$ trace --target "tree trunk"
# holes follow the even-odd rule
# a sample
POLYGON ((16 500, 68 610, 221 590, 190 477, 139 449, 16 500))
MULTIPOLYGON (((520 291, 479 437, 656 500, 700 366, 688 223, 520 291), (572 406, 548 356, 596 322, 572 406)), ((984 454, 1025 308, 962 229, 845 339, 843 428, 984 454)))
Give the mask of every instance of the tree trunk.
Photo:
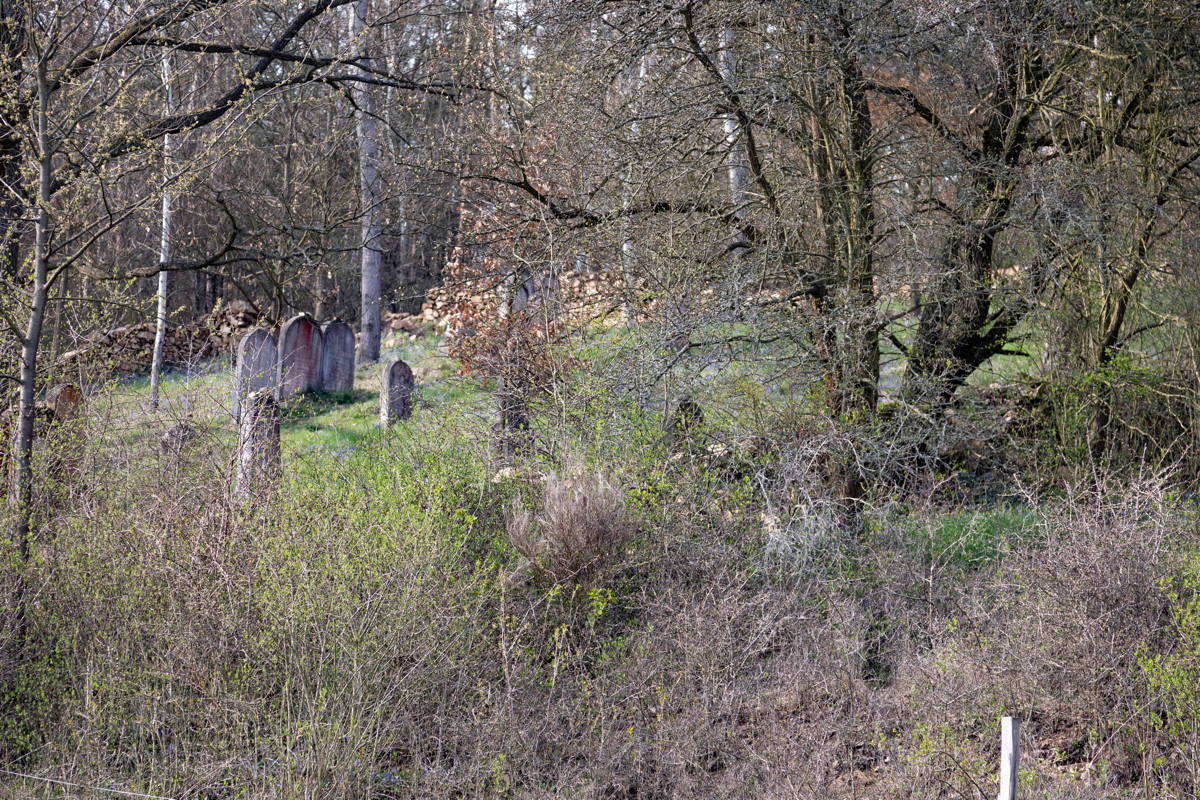
MULTIPOLYGON (((357 104, 360 184, 361 226, 361 282, 360 357, 371 362, 378 361, 380 356, 381 322, 382 226, 381 190, 378 173, 378 143, 373 90, 370 85, 363 83, 357 86, 354 92, 357 104)), ((371 0, 358 0, 351 15, 351 46, 359 46, 363 55, 361 61, 364 66, 370 63, 364 33, 371 0)), ((365 77, 367 73, 360 69, 360 75, 365 77)))
MULTIPOLYGON (((168 320, 169 284, 170 272, 164 267, 171 257, 171 231, 173 212, 173 197, 167 186, 171 179, 172 163, 171 136, 166 134, 163 138, 163 176, 164 186, 161 204, 161 228, 157 301, 156 330, 153 348, 150 378, 150 409, 157 411, 159 406, 159 394, 164 344, 168 320)), ((174 111, 170 54, 164 52, 161 63, 166 99, 166 110, 169 115, 174 111)))
MULTIPOLYGON (((748 212, 745 207, 747 186, 749 175, 740 122, 732 109, 722 116, 724 137, 727 150, 725 167, 728 192, 733 211, 734 226, 732 241, 734 245, 745 247, 748 243, 742 226, 748 212)), ((737 92, 736 56, 736 34, 732 28, 725 28, 721 35, 721 47, 719 53, 719 67, 722 78, 726 83, 731 94, 737 92)))
POLYGON ((953 237, 946 248, 942 275, 926 292, 918 317, 918 326, 911 344, 905 377, 904 394, 908 401, 928 411, 939 412, 944 409, 963 382, 994 350, 980 334, 985 329, 990 301, 990 276, 993 254, 992 235, 977 229, 967 229, 953 237))
MULTIPOLYGON (((633 221, 630 215, 634 192, 634 165, 632 159, 624 172, 622 194, 623 217, 621 225, 621 263, 624 286, 623 302, 626 325, 632 326, 636 319, 636 312, 634 295, 637 258, 633 221)), ((641 125, 638 117, 641 108, 640 97, 644 83, 648 73, 648 55, 644 55, 639 59, 633 87, 635 117, 630 124, 630 135, 635 145, 641 134, 641 125)))
MULTIPOLYGON (((874 282, 874 249, 876 244, 872 140, 872 123, 861 69, 854 55, 846 55, 839 67, 840 89, 847 133, 843 202, 846 231, 845 252, 846 309, 840 320, 843 374, 841 387, 844 397, 840 404, 844 410, 874 412, 877 405, 880 362, 879 339, 874 282)), ((848 26, 843 32, 846 42, 851 41, 848 26)))
MULTIPOLYGON (((16 281, 20 268, 20 221, 25 210, 20 188, 22 184, 21 170, 23 153, 18 121, 10 118, 8 110, 0 109, 0 182, 4 189, 0 203, 0 278, 16 281)), ((26 41, 26 10, 24 0, 0 0, 0 72, 15 83, 21 73, 21 59, 26 41)))
MULTIPOLYGON (((34 267, 30 316, 22 344, 19 413, 15 443, 16 481, 14 496, 16 515, 14 535, 20 561, 24 564, 30 559, 33 516, 34 477, 32 463, 36 390, 38 377, 37 360, 47 303, 49 250, 52 225, 49 208, 52 183, 52 158, 47 131, 49 92, 44 52, 37 63, 38 108, 36 117, 38 158, 38 205, 35 224, 34 267)), ((17 584, 16 606, 20 638, 24 639, 25 621, 25 580, 23 572, 17 584)))
POLYGON ((968 156, 961 194, 974 199, 956 214, 957 230, 948 238, 941 273, 933 277, 923 293, 927 300, 920 305, 917 328, 909 348, 903 391, 906 401, 936 415, 942 413, 971 374, 992 356, 1000 352, 1025 309, 1000 297, 995 281, 997 232, 1003 230, 1021 178, 1020 156, 1026 147, 1030 121, 1036 107, 1023 99, 1034 95, 1042 73, 1038 62, 1005 43, 996 52, 999 67, 995 87, 981 107, 978 148, 968 156))
MULTIPOLYGON (((813 337, 822 368, 822 378, 829 412, 836 417, 855 412, 874 412, 878 402, 880 328, 878 323, 874 281, 874 252, 877 245, 874 179, 873 128, 863 75, 856 54, 851 50, 853 39, 849 21, 839 16, 837 35, 823 43, 829 48, 829 87, 817 85, 817 69, 804 87, 812 110, 808 128, 812 143, 809 168, 815 187, 815 222, 829 288, 840 291, 814 293, 809 300, 814 322, 813 337)), ((809 41, 816 53, 821 42, 815 35, 809 41)))

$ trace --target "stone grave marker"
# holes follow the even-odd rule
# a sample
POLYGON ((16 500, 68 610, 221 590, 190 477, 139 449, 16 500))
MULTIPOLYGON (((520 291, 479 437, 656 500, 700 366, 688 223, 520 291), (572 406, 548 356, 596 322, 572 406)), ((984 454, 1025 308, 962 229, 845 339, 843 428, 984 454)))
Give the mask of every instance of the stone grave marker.
POLYGON ((381 425, 386 428, 397 421, 408 419, 412 415, 413 393, 415 382, 412 370, 403 360, 397 359, 385 365, 382 372, 380 397, 381 401, 380 412, 381 425))
POLYGON ((50 389, 46 394, 44 403, 53 413, 54 421, 63 422, 76 419, 82 415, 84 406, 84 399, 80 390, 72 384, 58 384, 50 389))
POLYGON ((319 390, 321 386, 321 368, 322 334, 314 320, 306 314, 300 314, 288 320, 281 329, 279 337, 278 378, 277 394, 280 401, 297 394, 319 390))
POLYGON ((240 500, 247 501, 268 495, 277 488, 281 475, 280 419, 278 403, 269 391, 257 391, 249 394, 244 401, 236 455, 235 474, 235 493, 240 500))
POLYGON ((529 277, 517 287, 513 295, 511 307, 514 312, 524 311, 528 313, 534 311, 534 306, 539 306, 537 313, 539 317, 545 315, 554 320, 559 314, 559 282, 554 272, 547 272, 529 277))
POLYGON ((323 391, 347 391, 353 389, 355 362, 355 335, 349 324, 335 320, 322 325, 321 379, 323 391))
POLYGON ((505 458, 527 449, 532 440, 525 400, 521 393, 513 388, 508 379, 501 379, 495 395, 497 405, 498 419, 492 430, 494 436, 492 444, 500 457, 505 458))
POLYGON ((55 385, 48 390, 43 400, 35 409, 35 442, 39 442, 40 456, 47 480, 45 488, 49 502, 55 505, 64 500, 68 483, 80 474, 84 460, 86 428, 84 396, 77 386, 67 383, 55 385))
POLYGON ((255 329, 241 339, 238 346, 235 373, 235 404, 234 417, 235 421, 240 420, 240 409, 245 397, 252 392, 269 392, 274 394, 277 388, 278 368, 278 352, 274 336, 269 331, 262 329, 255 329))
POLYGON ((177 459, 181 457, 188 445, 200 437, 200 431, 187 421, 182 421, 167 429, 160 439, 160 449, 164 455, 177 459))
POLYGON ((667 415, 666 424, 668 435, 674 443, 685 443, 703 425, 704 415, 701 407, 688 396, 683 396, 673 411, 667 415))

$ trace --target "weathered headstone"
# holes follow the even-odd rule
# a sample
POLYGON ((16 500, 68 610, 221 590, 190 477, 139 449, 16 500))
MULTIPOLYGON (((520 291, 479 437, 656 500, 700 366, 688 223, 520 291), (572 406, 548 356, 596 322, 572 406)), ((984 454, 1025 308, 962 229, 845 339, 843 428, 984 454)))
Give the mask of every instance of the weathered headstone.
POLYGON ((412 370, 403 360, 397 359, 383 366, 381 379, 380 406, 380 419, 382 427, 387 427, 397 421, 409 418, 412 414, 413 392, 415 383, 412 370))
POLYGON ((680 401, 676 407, 668 416, 666 421, 667 431, 671 440, 677 443, 682 443, 687 441, 691 434, 701 427, 704 421, 704 416, 701 407, 690 398, 685 396, 680 401))
POLYGON ((241 339, 238 346, 235 373, 235 421, 240 420, 240 409, 245 397, 252 392, 275 392, 278 375, 278 352, 274 336, 268 331, 261 329, 255 329, 241 339))
POLYGON ((36 407, 34 435, 36 446, 35 459, 39 462, 44 476, 40 499, 56 507, 66 500, 69 489, 75 479, 81 474, 84 458, 86 428, 84 396, 76 386, 68 383, 55 385, 48 390, 42 402, 36 407))
POLYGON ((235 474, 235 493, 240 500, 245 501, 269 495, 278 485, 281 473, 280 422, 278 403, 268 391, 251 392, 244 400, 236 457, 235 474))
POLYGON ((166 430, 160 439, 160 449, 164 455, 175 458, 181 457, 188 445, 199 437, 200 433, 198 429, 187 421, 183 421, 166 430))
POLYGON ((510 456, 527 450, 531 440, 528 412, 524 397, 521 392, 514 387, 509 379, 501 379, 495 395, 497 404, 498 420, 493 429, 494 438, 493 446, 501 460, 505 460, 510 456))
POLYGON ((538 315, 547 315, 552 319, 556 318, 559 312, 558 292, 559 284, 557 277, 552 271, 542 274, 531 276, 518 286, 513 294, 512 303, 512 310, 516 312, 525 311, 529 313, 535 305, 543 306, 538 311, 538 315))
POLYGON ((347 391, 353 389, 355 361, 355 334, 349 325, 340 321, 331 321, 322 326, 321 380, 324 391, 347 391))
POLYGON ((282 327, 279 335, 278 382, 277 395, 281 401, 296 394, 319 390, 321 386, 321 366, 322 334, 314 320, 305 313, 289 319, 282 327))
POLYGON ((47 392, 44 403, 53 413, 55 422, 64 422, 76 419, 83 414, 84 399, 82 394, 78 388, 72 384, 60 384, 53 387, 47 392))

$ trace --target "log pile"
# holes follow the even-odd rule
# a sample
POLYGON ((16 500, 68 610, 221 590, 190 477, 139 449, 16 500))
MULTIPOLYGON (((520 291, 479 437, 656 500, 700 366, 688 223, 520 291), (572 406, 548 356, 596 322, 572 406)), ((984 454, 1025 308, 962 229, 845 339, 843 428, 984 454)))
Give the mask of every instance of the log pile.
POLYGON ((621 307, 623 292, 623 278, 617 273, 605 271, 587 273, 569 272, 560 278, 560 292, 562 300, 561 320, 569 325, 582 325, 606 319, 621 307))
MULTIPOLYGON (((60 359, 61 366, 72 374, 78 371, 89 375, 105 372, 131 373, 145 371, 150 367, 155 336, 155 325, 152 321, 120 327, 89 338, 77 349, 64 354, 60 359)), ((197 325, 168 329, 164 340, 163 355, 165 365, 175 365, 192 362, 212 354, 211 339, 197 325)))
MULTIPOLYGON (((154 320, 121 327, 86 338, 77 349, 61 355, 58 367, 68 374, 96 377, 112 372, 127 373, 145 372, 151 367, 156 326, 154 320)), ((164 338, 163 361, 167 366, 184 366, 216 354, 233 353, 243 335, 259 323, 259 315, 248 303, 237 301, 216 309, 207 319, 199 323, 169 327, 164 338)))
MULTIPOLYGON (((430 289, 420 312, 415 315, 387 314, 384 328, 396 335, 418 336, 431 329, 439 334, 446 334, 463 320, 477 319, 488 314, 495 304, 495 291, 472 294, 465 285, 446 286, 430 289)), ((619 275, 606 271, 583 273, 567 270, 556 276, 557 320, 569 325, 584 324, 604 318, 620 306, 622 281, 619 275)), ((541 298, 535 294, 531 306, 541 298)))
POLYGON ((240 340, 252 329, 259 326, 261 322, 264 326, 274 328, 275 324, 270 320, 263 317, 248 302, 238 300, 216 308, 203 324, 211 339, 213 351, 217 353, 235 353, 240 340))

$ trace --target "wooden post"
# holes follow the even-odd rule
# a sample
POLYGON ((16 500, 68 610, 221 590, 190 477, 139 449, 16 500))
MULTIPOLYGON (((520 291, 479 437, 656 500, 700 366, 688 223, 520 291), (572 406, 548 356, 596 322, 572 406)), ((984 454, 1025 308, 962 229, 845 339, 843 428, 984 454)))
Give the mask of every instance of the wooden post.
POLYGON ((1007 716, 1002 718, 1000 788, 998 800, 1017 800, 1017 792, 1019 753, 1019 721, 1016 717, 1007 716))

